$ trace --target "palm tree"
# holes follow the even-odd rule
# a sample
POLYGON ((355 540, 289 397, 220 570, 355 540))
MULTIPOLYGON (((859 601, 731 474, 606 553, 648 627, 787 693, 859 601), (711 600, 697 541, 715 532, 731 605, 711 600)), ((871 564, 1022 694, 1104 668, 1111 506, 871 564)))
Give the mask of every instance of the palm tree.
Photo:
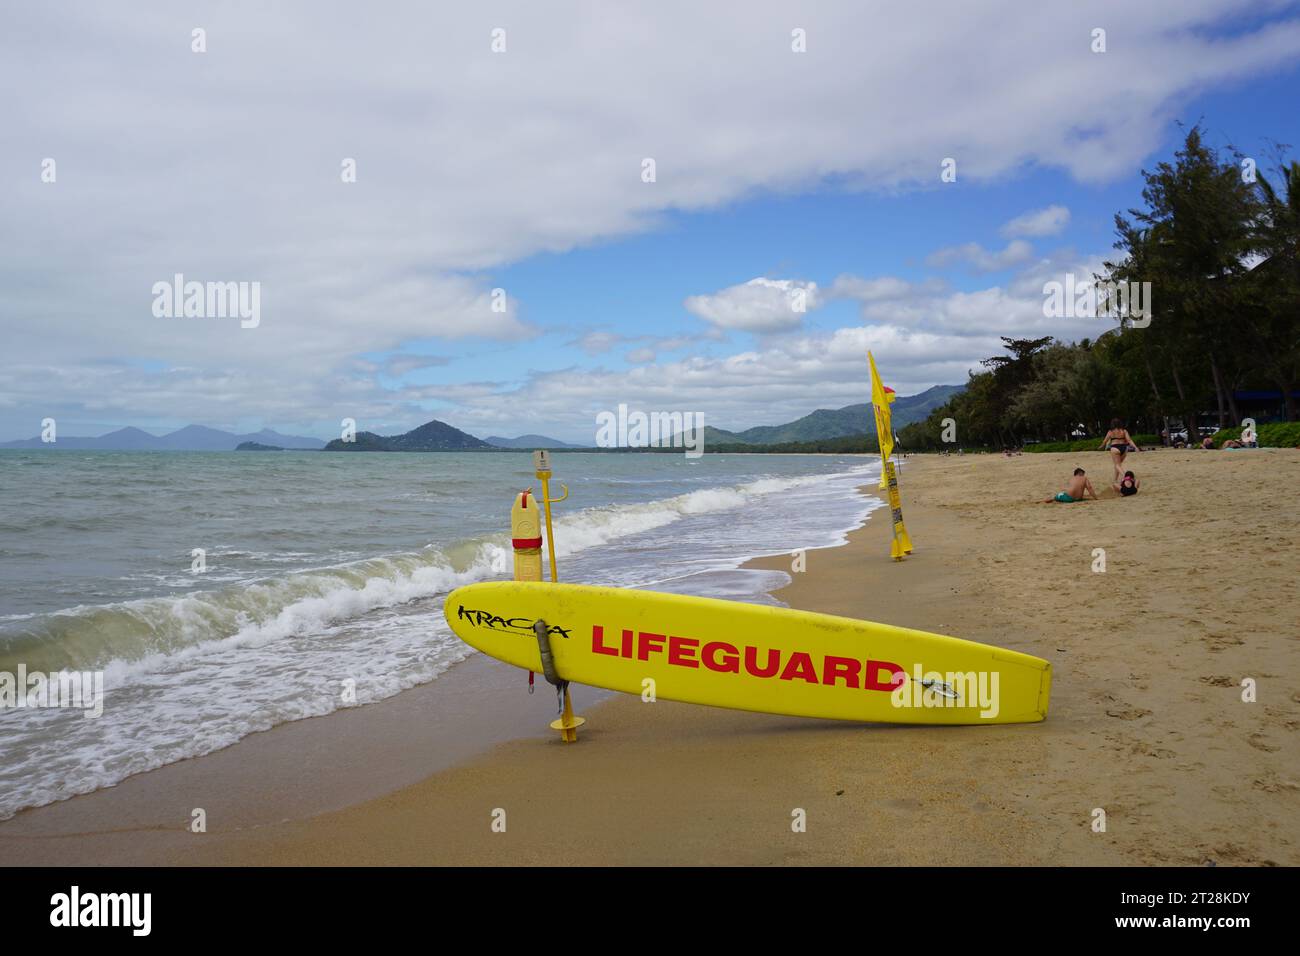
POLYGON ((1281 195, 1263 175, 1257 179, 1261 209, 1254 228, 1254 251, 1264 259, 1249 274, 1246 292, 1252 307, 1246 311, 1248 332, 1254 357, 1260 370, 1281 389, 1287 420, 1297 420, 1297 407, 1293 392, 1300 377, 1300 223, 1300 162, 1281 163, 1280 178, 1285 191, 1281 195))

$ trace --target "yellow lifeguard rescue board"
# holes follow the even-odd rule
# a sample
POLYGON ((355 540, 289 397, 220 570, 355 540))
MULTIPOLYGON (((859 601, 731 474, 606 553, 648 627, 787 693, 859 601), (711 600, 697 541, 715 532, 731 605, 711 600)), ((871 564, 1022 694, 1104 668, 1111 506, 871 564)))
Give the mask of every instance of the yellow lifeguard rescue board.
POLYGON ((497 659, 539 673, 543 668, 534 623, 544 621, 558 678, 582 684, 661 699, 785 715, 858 721, 921 724, 1031 723, 1046 718, 1052 671, 1049 662, 1023 653, 933 633, 817 613, 722 600, 627 589, 541 582, 485 582, 457 588, 447 596, 444 611, 449 625, 463 641, 497 659))

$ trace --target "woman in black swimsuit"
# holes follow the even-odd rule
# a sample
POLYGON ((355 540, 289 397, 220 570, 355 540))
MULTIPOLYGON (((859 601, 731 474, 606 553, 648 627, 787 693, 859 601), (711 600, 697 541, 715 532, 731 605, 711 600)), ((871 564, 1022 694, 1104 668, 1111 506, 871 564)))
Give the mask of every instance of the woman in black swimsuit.
POLYGON ((1122 465, 1128 452, 1139 450, 1124 426, 1123 421, 1117 418, 1112 420, 1110 430, 1106 433, 1101 447, 1110 451, 1115 471, 1115 483, 1119 482, 1123 475, 1122 465))

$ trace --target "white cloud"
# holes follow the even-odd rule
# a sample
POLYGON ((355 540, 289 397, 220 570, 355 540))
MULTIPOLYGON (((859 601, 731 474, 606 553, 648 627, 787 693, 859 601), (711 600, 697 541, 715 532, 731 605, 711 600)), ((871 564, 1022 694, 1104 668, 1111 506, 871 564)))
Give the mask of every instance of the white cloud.
POLYGON ((595 414, 623 402, 645 410, 703 411, 708 422, 728 429, 793 420, 819 407, 833 408, 869 400, 866 351, 871 348, 882 371, 902 395, 913 394, 936 382, 961 383, 979 359, 999 352, 1001 345, 996 334, 957 336, 884 325, 870 325, 783 339, 779 346, 716 357, 699 356, 626 370, 587 370, 575 375, 572 370, 538 373, 516 388, 488 395, 476 391, 452 420, 459 426, 483 432, 498 415, 526 430, 548 427, 559 437, 576 441, 593 440, 595 414))
POLYGON ((759 277, 740 285, 730 287, 713 294, 689 296, 684 303, 686 309, 720 329, 760 332, 774 332, 798 327, 805 313, 816 308, 821 304, 816 283, 785 279, 777 280, 759 277))
MULTIPOLYGON (((1257 19, 1248 0, 1103 0, 1081 5, 1000 0, 947 6, 942 18, 918 18, 913 7, 825 2, 799 10, 809 52, 789 52, 790 7, 776 0, 749 2, 741 18, 728 6, 665 1, 648 7, 521 3, 497 5, 491 22, 473 5, 386 4, 362 13, 352 4, 218 4, 204 12, 208 53, 189 51, 190 13, 160 0, 107 9, 96 3, 10 5, 0 37, 0 117, 7 174, 0 220, 0 326, 7 358, 0 370, 0 427, 26 436, 36 408, 179 416, 215 424, 222 416, 259 415, 274 425, 329 420, 337 407, 387 409, 392 417, 416 413, 438 393, 385 392, 355 359, 424 342, 490 338, 508 349, 537 331, 512 288, 505 313, 492 310, 493 270, 537 253, 558 253, 656 228, 668 214, 709 211, 769 189, 793 193, 831 181, 869 190, 937 186, 939 161, 954 155, 963 185, 1002 177, 1032 164, 1096 182, 1132 172, 1162 140, 1169 119, 1188 94, 1292 64, 1300 50, 1300 21, 1257 19), (249 331, 215 320, 157 320, 150 315, 150 287, 178 272, 200 280, 262 281, 262 325, 249 331), (1123 24, 1123 37, 1103 57, 1089 52, 1089 31, 1098 23, 1123 24), (489 28, 506 24, 509 53, 491 54, 489 28), (39 181, 42 158, 58 161, 58 183, 39 181), (122 357, 160 361, 170 372, 140 371, 122 357), (657 159, 657 182, 641 182, 641 159, 657 159), (340 182, 341 162, 356 159, 357 183, 340 182), (973 52, 998 70, 971 70, 973 52)), ((712 327, 792 330, 798 319, 714 296, 701 296, 712 327)), ((995 314, 1003 303, 974 296, 941 317, 995 314)), ((490 404, 505 386, 487 383, 447 391, 490 404)), ((683 362, 665 366, 689 383, 712 370, 683 362)))
POLYGON ((963 263, 967 264, 978 272, 992 272, 1001 271, 1029 261, 1033 255, 1033 247, 1023 240, 1014 240, 1001 250, 988 250, 976 242, 941 249, 930 255, 926 261, 927 265, 937 268, 944 268, 963 263))
POLYGON ((627 337, 613 332, 599 330, 587 333, 572 343, 576 345, 589 355, 599 355, 608 352, 617 346, 627 341, 627 337))
POLYGON ((1070 214, 1068 208, 1058 205, 1052 205, 1041 209, 1027 212, 1009 221, 1002 226, 1000 232, 1004 238, 1023 237, 1044 237, 1058 234, 1069 224, 1070 214))
POLYGON ((1048 318, 1043 315, 1044 283, 1051 281, 1064 282, 1066 274, 1073 274, 1077 282, 1090 281, 1092 274, 1102 272, 1103 255, 1080 256, 1067 248, 1056 253, 1036 259, 1014 274, 1006 284, 974 290, 953 290, 934 285, 917 286, 909 296, 885 302, 866 302, 861 313, 864 320, 909 328, 923 329, 943 336, 995 336, 1002 335, 1032 337, 1050 335, 1067 341, 1097 336, 1114 325, 1103 320, 1082 318, 1048 318))
MULTIPOLYGON (((255 374, 236 368, 213 371, 178 367, 152 373, 109 363, 74 369, 28 366, 0 371, 0 391, 59 419, 62 433, 78 434, 63 425, 65 413, 88 408, 106 420, 115 415, 129 419, 151 408, 167 408, 179 423, 194 419, 225 428, 262 416, 299 432, 330 434, 342 416, 353 417, 366 429, 396 433, 436 417, 476 434, 536 431, 573 441, 593 441, 595 413, 623 402, 648 410, 703 411, 710 423, 730 429, 788 421, 819 407, 837 407, 867 400, 866 353, 870 348, 890 385, 906 396, 938 383, 961 384, 982 359, 1002 352, 1001 336, 1097 337, 1113 324, 1099 319, 1051 319, 1043 316, 1043 284, 1069 273, 1085 278, 1101 268, 1102 255, 1080 256, 1067 249, 1032 262, 1005 284, 963 292, 935 282, 908 283, 892 277, 841 276, 834 285, 844 291, 860 291, 862 324, 826 332, 787 334, 761 348, 714 356, 697 353, 655 363, 658 348, 698 346, 700 339, 638 337, 646 343, 623 355, 633 368, 565 368, 530 372, 522 379, 381 388, 368 380, 340 372, 286 380, 274 390, 261 391, 255 374), (51 391, 64 397, 69 406, 42 404, 51 391), (318 414, 303 419, 304 407, 318 414)), ((39 416, 20 435, 28 438, 38 432, 39 416)))
POLYGON ((421 355, 397 355, 386 358, 383 367, 385 374, 391 377, 400 378, 412 372, 430 368, 443 367, 450 364, 451 359, 445 356, 421 355))
POLYGON ((913 288, 911 283, 895 277, 882 277, 867 279, 849 275, 842 275, 835 280, 827 294, 832 298, 849 298, 864 302, 879 301, 902 298, 911 292, 913 288))
POLYGON ((570 346, 576 346, 591 357, 608 353, 620 346, 643 343, 640 347, 627 353, 628 360, 636 362, 653 361, 658 353, 674 352, 696 343, 709 336, 688 335, 672 336, 638 335, 627 335, 606 330, 592 330, 567 343, 570 346))

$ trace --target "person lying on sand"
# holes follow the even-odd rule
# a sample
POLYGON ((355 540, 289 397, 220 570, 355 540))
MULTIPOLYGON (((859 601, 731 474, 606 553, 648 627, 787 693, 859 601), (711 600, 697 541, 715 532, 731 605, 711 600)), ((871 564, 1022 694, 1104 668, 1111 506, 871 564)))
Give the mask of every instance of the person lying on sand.
POLYGON ((1140 487, 1140 482, 1136 477, 1133 471, 1129 470, 1124 473, 1124 477, 1118 482, 1114 483, 1112 487, 1122 496, 1131 496, 1136 494, 1140 487))
POLYGON ((1067 481, 1062 491, 1054 496, 1044 499, 1044 503, 1058 502, 1067 503, 1086 500, 1086 495, 1090 493, 1095 501, 1098 497, 1083 468, 1076 468, 1071 479, 1067 481))

